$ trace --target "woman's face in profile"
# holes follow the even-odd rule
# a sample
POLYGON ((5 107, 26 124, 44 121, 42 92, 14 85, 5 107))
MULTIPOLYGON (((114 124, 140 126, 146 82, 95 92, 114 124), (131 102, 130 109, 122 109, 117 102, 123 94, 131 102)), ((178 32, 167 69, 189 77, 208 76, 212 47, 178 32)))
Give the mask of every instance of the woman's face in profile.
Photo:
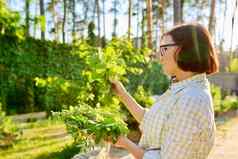
POLYGON ((175 75, 176 71, 178 68, 177 64, 175 60, 175 53, 179 48, 173 40, 171 36, 170 35, 167 35, 163 36, 160 42, 160 49, 158 53, 159 53, 159 60, 165 73, 170 76, 171 76, 175 75))

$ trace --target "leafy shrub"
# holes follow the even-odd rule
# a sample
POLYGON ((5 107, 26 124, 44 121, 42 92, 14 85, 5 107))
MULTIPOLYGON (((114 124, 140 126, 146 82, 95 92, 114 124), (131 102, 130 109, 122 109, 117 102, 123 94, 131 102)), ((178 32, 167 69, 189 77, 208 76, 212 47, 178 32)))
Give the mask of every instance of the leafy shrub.
POLYGON ((39 91, 40 90, 46 93, 42 94, 44 95, 40 94, 37 96, 40 98, 39 100, 44 102, 44 105, 43 109, 47 111, 49 113, 52 111, 61 111, 63 107, 67 108, 70 105, 75 105, 78 103, 77 96, 78 96, 77 92, 79 92, 79 87, 75 85, 75 83, 70 82, 67 80, 61 78, 55 77, 49 77, 45 79, 36 77, 35 80, 35 84, 39 91))
POLYGON ((235 110, 238 109, 238 101, 236 96, 227 96, 223 99, 221 95, 221 88, 219 86, 211 85, 211 93, 213 98, 214 110, 216 114, 223 113, 231 110, 235 110))
POLYGON ((5 112, 3 111, 2 110, 1 99, 0 102, 0 148, 4 148, 12 145, 17 138, 19 134, 19 132, 15 124, 14 124, 10 118, 5 116, 5 112))
POLYGON ((19 37, 21 37, 23 32, 23 28, 21 27, 20 27, 19 23, 20 17, 19 13, 11 11, 7 8, 6 3, 2 0, 0 2, 0 35, 2 34, 11 35, 15 35, 19 37))
POLYGON ((227 96, 223 101, 222 99, 221 106, 221 110, 222 112, 226 112, 230 110, 237 110, 238 108, 238 101, 237 97, 231 97, 227 96))
POLYGON ((222 111, 221 102, 222 98, 221 100, 221 89, 220 87, 215 85, 211 85, 211 94, 213 98, 214 111, 216 112, 220 112, 222 111))
MULTIPOLYGON (((120 110, 121 104, 111 91, 111 84, 108 79, 116 79, 121 80, 131 94, 136 98, 141 105, 146 106, 152 105, 151 95, 162 93, 168 84, 168 80, 162 72, 159 64, 151 63, 148 57, 149 51, 146 49, 138 49, 133 47, 132 43, 124 39, 113 39, 103 48, 99 48, 92 46, 85 40, 79 41, 75 41, 73 45, 58 44, 54 42, 36 40, 31 38, 25 39, 12 39, 13 43, 4 43, 6 36, 0 36, 0 42, 4 42, 2 46, 1 44, 0 65, 3 71, 0 72, 1 76, 1 95, 5 100, 7 110, 12 109, 7 112, 25 113, 18 108, 24 108, 27 112, 36 111, 61 111, 64 107, 61 117, 68 122, 68 117, 77 119, 77 121, 66 123, 68 126, 68 132, 74 137, 75 141, 81 143, 90 131, 79 137, 76 135, 79 131, 73 131, 75 128, 85 130, 78 124, 78 119, 77 112, 85 106, 89 106, 98 111, 107 110, 113 117, 125 113, 125 110, 120 110), (71 106, 76 108, 68 110, 71 115, 67 116, 67 109, 71 106), (22 96, 17 99, 17 90, 22 96)), ((114 141, 117 136, 124 133, 124 129, 121 125, 126 126, 123 122, 107 116, 106 122, 114 123, 117 133, 112 137, 114 141)), ((131 118, 122 118, 128 123, 130 123, 131 118)), ((113 133, 110 131, 104 133, 107 135, 113 133)), ((101 123, 102 125, 107 125, 107 123, 101 123)))
POLYGON ((234 58, 234 60, 233 58, 229 66, 230 70, 230 72, 237 73, 238 73, 238 58, 234 58))
POLYGON ((143 106, 149 106, 153 104, 153 101, 151 97, 152 93, 144 89, 145 82, 143 77, 146 73, 145 65, 149 65, 149 62, 147 58, 147 50, 142 50, 134 48, 131 43, 125 40, 114 39, 103 49, 98 49, 89 45, 86 42, 82 41, 75 46, 71 53, 74 55, 78 55, 82 60, 82 66, 80 75, 82 80, 78 84, 79 88, 78 95, 78 104, 73 106, 68 110, 64 110, 60 113, 55 113, 65 121, 69 132, 73 137, 77 144, 82 145, 86 148, 93 144, 95 138, 95 144, 108 137, 115 141, 118 136, 126 133, 127 129, 125 121, 130 124, 133 124, 130 117, 121 118, 127 113, 125 109, 121 109, 121 104, 112 92, 109 79, 116 79, 121 81, 130 88, 128 89, 143 106), (137 87, 134 83, 133 79, 137 79, 137 87), (134 85, 131 88, 130 85, 134 85))
POLYGON ((120 135, 127 134, 128 130, 126 124, 123 122, 122 117, 118 112, 118 108, 114 108, 113 112, 111 108, 92 108, 91 106, 84 104, 79 105, 79 107, 71 107, 67 110, 64 110, 60 113, 53 114, 61 119, 63 119, 67 127, 68 132, 73 136, 75 142, 82 148, 86 149, 105 140, 112 140, 114 143, 120 135))
MULTIPOLYGON (((0 41, 2 45, 0 47, 0 78, 1 96, 3 100, 3 109, 6 110, 7 114, 22 113, 47 110, 47 111, 54 110, 60 110, 61 105, 72 105, 72 97, 69 95, 74 95, 76 92, 64 93, 61 92, 61 83, 65 83, 65 81, 80 80, 79 71, 81 67, 80 62, 78 58, 69 54, 71 47, 53 42, 42 41, 29 38, 24 40, 15 40, 11 38, 10 43, 6 43, 9 39, 5 36, 0 36, 0 41), (35 85, 36 81, 35 79, 48 79, 58 77, 57 83, 52 86, 39 87, 35 85)), ((73 86, 74 92, 75 90, 73 86)))

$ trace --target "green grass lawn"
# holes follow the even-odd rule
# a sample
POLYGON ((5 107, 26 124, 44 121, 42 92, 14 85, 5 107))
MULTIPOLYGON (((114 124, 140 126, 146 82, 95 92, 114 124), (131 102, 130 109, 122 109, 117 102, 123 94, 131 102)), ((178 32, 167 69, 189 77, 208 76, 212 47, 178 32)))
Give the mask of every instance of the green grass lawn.
POLYGON ((75 154, 79 152, 79 149, 75 146, 73 146, 73 139, 66 134, 66 130, 64 124, 58 121, 46 120, 42 120, 44 121, 39 121, 31 123, 21 123, 17 125, 21 130, 22 134, 13 146, 6 149, 0 149, 0 159, 70 159, 75 154))

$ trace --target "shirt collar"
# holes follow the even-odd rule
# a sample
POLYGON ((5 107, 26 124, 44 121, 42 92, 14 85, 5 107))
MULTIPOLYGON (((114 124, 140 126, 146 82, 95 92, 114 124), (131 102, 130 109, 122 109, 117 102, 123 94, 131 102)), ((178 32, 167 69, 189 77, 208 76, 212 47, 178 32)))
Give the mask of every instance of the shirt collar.
POLYGON ((189 78, 178 82, 172 83, 170 87, 171 91, 175 94, 182 90, 183 89, 188 86, 192 86, 193 85, 197 86, 201 88, 208 88, 209 86, 209 85, 208 81, 206 77, 206 73, 200 73, 202 74, 197 74, 189 78))

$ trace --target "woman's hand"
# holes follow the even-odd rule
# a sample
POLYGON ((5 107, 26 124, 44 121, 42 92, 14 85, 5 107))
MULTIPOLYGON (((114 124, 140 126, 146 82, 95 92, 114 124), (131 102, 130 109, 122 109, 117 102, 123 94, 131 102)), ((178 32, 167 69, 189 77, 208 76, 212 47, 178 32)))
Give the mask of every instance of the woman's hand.
POLYGON ((119 147, 125 149, 130 153, 134 156, 133 157, 138 159, 143 158, 144 154, 144 149, 140 147, 131 141, 125 136, 119 136, 117 141, 114 145, 114 146, 119 147))
POLYGON ((145 109, 137 103, 135 99, 129 94, 122 84, 122 83, 116 80, 110 80, 112 84, 112 89, 115 93, 119 97, 121 101, 126 107, 136 120, 140 123, 143 118, 145 111, 145 109))
POLYGON ((110 81, 112 85, 112 89, 117 96, 122 97, 126 92, 126 90, 121 82, 116 80, 110 80, 110 81))
POLYGON ((116 147, 121 148, 125 148, 128 141, 128 138, 125 136, 119 136, 116 143, 114 144, 113 144, 112 139, 111 137, 110 139, 110 137, 106 139, 106 142, 109 143, 115 146, 116 147))
POLYGON ((114 145, 115 147, 124 148, 125 148, 128 142, 128 138, 124 136, 119 136, 117 141, 114 145))

